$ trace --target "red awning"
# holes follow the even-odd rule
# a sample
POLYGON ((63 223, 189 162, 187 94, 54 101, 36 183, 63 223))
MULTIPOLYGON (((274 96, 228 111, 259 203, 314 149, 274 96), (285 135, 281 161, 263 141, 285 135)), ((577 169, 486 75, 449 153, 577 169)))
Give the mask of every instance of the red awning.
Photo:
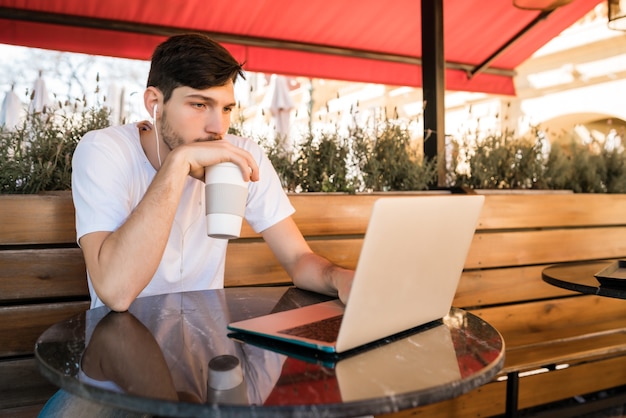
MULTIPOLYGON (((414 0, 381 1, 377 0, 231 0, 227 1, 205 0, 168 1, 158 0, 0 0, 0 43, 127 58, 148 59, 155 46, 171 34, 189 31, 205 32, 222 42, 250 71, 421 87, 421 2, 414 0)), ((534 52, 597 5, 602 0, 575 0, 551 13, 533 25, 542 12, 516 9, 510 0, 444 0, 444 53, 446 64, 446 89, 505 94, 514 94, 513 70, 534 52), (488 60, 530 24, 530 29, 495 58, 488 60), (476 75, 467 76, 473 69, 480 69, 476 75)))

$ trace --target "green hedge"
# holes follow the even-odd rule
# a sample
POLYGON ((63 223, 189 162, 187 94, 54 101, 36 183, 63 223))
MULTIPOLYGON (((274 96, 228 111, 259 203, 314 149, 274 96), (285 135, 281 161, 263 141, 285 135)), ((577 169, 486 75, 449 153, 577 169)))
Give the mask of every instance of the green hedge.
MULTIPOLYGON (((437 184, 437 161, 422 158, 422 141, 414 139, 418 121, 404 121, 384 115, 366 124, 353 123, 351 128, 340 129, 335 125, 311 125, 306 133, 290 140, 293 144, 287 153, 286 138, 273 139, 250 132, 244 120, 235 120, 229 132, 253 138, 261 144, 276 168, 285 189, 292 192, 327 192, 406 191, 425 190, 437 184)), ((547 153, 544 131, 535 128, 523 138, 507 131, 482 136, 475 134, 448 141, 446 185, 450 187, 466 187, 478 189, 569 189, 575 192, 598 193, 626 193, 626 161, 623 149, 607 150, 595 143, 583 145, 572 138, 559 138, 547 153)), ((0 126, 0 193, 38 193, 44 191, 66 190, 71 188, 71 157, 78 141, 89 130, 109 126, 109 110, 105 107, 88 108, 84 100, 73 103, 58 103, 55 108, 28 115, 20 126, 12 130, 0 126)))

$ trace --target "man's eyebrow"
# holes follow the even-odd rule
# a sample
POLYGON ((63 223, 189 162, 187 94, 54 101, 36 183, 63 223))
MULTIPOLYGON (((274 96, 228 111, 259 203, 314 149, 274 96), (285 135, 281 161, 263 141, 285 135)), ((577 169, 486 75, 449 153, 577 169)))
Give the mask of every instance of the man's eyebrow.
MULTIPOLYGON (((202 101, 206 103, 216 103, 216 101, 214 98, 200 94, 191 94, 185 97, 188 99, 191 99, 198 100, 202 101)), ((223 107, 232 107, 236 106, 236 102, 231 102, 233 103, 230 103, 223 107)))
POLYGON ((214 101, 216 100, 211 97, 199 94, 190 94, 184 97, 187 99, 191 99, 198 100, 205 102, 216 102, 214 101))

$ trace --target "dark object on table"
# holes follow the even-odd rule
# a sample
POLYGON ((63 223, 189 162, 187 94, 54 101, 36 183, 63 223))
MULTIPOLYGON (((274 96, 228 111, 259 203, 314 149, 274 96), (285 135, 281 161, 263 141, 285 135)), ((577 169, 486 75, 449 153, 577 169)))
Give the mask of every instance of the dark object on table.
POLYGON ((626 286, 626 260, 617 260, 599 272, 594 275, 600 284, 604 286, 615 287, 626 286))

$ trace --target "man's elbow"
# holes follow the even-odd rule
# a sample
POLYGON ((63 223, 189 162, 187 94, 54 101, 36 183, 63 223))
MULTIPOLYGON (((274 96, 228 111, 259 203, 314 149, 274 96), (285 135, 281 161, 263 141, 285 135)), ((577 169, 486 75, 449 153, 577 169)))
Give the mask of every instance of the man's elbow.
POLYGON ((119 312, 124 312, 128 310, 132 302, 122 301, 116 301, 113 303, 108 303, 103 301, 107 307, 108 306, 112 311, 119 312))
POLYGON ((112 310, 116 312, 124 312, 128 310, 133 301, 134 301, 135 297, 130 297, 126 294, 122 294, 118 291, 108 291, 105 289, 100 290, 96 289, 96 293, 101 301, 108 307, 112 310))

